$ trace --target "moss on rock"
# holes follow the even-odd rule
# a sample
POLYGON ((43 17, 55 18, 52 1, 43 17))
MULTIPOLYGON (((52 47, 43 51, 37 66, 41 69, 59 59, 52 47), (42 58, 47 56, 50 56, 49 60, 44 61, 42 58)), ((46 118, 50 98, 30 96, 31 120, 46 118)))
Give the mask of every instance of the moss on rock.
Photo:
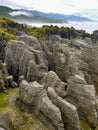
POLYGON ((79 130, 91 130, 91 128, 87 122, 83 120, 80 120, 80 127, 81 129, 79 130))

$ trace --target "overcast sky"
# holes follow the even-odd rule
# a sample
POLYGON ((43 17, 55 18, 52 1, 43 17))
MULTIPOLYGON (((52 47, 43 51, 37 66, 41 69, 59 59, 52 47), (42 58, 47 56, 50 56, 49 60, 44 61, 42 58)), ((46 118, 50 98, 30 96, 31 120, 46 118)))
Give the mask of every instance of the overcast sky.
POLYGON ((95 19, 97 19, 98 21, 98 0, 0 0, 0 5, 4 5, 9 6, 15 8, 25 8, 34 10, 38 10, 44 12, 52 12, 66 14, 73 14, 85 16, 95 19))

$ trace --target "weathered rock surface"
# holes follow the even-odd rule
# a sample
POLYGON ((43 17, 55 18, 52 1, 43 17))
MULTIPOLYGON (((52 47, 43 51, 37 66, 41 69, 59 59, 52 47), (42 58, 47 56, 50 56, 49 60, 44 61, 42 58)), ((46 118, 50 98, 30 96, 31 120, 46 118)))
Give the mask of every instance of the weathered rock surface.
POLYGON ((61 81, 60 79, 55 72, 51 71, 49 71, 45 76, 45 86, 46 88, 50 87, 54 88, 58 95, 62 97, 65 97, 66 95, 67 84, 61 81))
POLYGON ((64 130, 64 126, 63 121, 61 117, 61 114, 58 108, 54 105, 53 104, 49 98, 48 97, 45 89, 44 86, 39 84, 40 83, 35 82, 29 83, 24 80, 23 80, 20 86, 20 98, 19 96, 20 101, 28 105, 29 108, 30 106, 31 111, 35 112, 38 117, 41 118, 42 121, 48 125, 49 129, 56 130, 64 130))
POLYGON ((13 76, 11 75, 9 76, 6 63, 2 63, 0 60, 0 92, 3 91, 1 92, 6 92, 6 88, 15 87, 17 87, 17 83, 15 81, 14 83, 13 76))
POLYGON ((49 87, 48 90, 48 95, 52 102, 60 109, 64 123, 65 127, 66 130, 79 130, 80 129, 79 116, 78 118, 77 108, 73 105, 68 102, 57 95, 54 89, 49 87))
POLYGON ((90 126, 95 128, 97 124, 98 114, 98 101, 96 93, 97 88, 98 84, 98 49, 97 45, 93 47, 90 39, 77 39, 69 40, 62 38, 58 36, 53 36, 46 40, 44 44, 42 44, 35 38, 27 35, 18 36, 18 37, 7 45, 6 50, 6 59, 8 71, 14 78, 14 80, 19 82, 20 88, 20 94, 19 99, 21 102, 21 106, 25 104, 24 109, 30 107, 29 109, 35 112, 38 117, 39 114, 44 123, 46 119, 47 124, 52 128, 49 129, 60 130, 79 130, 79 118, 83 119, 90 124, 90 126), (49 96, 51 92, 47 89, 50 88, 55 90, 55 94, 49 96), (56 95, 57 99, 54 99, 55 95, 56 95), (38 82, 32 82, 36 80, 38 82), (47 96, 47 91, 49 92, 47 96), (26 79, 27 81, 22 80, 26 79), (95 89, 96 86, 96 91, 95 89))
POLYGON ((98 64, 98 47, 96 46, 92 46, 94 47, 88 47, 84 48, 84 50, 82 52, 82 58, 87 64, 88 62, 88 69, 89 67, 88 72, 90 74, 91 78, 95 85, 97 92, 98 95, 98 86, 97 88, 98 84, 98 66, 97 68, 98 64))
POLYGON ((13 88, 19 87, 18 86, 16 82, 14 82, 13 76, 7 76, 6 79, 6 85, 7 89, 9 86, 13 88))
POLYGON ((82 118, 86 120, 91 126, 96 126, 97 122, 98 115, 97 114, 98 105, 96 101, 97 101, 97 97, 95 89, 93 85, 87 85, 87 83, 84 78, 83 78, 78 75, 74 75, 76 76, 73 76, 69 79, 68 84, 68 94, 66 98, 66 100, 73 104, 77 107, 80 118, 82 118))
POLYGON ((3 130, 13 130, 13 128, 11 120, 9 117, 10 116, 6 113, 0 112, 0 128, 3 128, 3 130))
POLYGON ((22 40, 22 39, 25 40, 26 38, 26 41, 15 41, 15 40, 10 42, 7 47, 6 50, 6 60, 8 68, 9 73, 13 75, 15 81, 17 81, 19 77, 19 76, 23 75, 27 80, 28 81, 40 80, 39 81, 39 83, 42 77, 43 77, 42 73, 43 71, 47 72, 48 68, 48 63, 46 59, 45 58, 44 53, 40 48, 39 50, 40 43, 34 38, 30 37, 26 35, 27 36, 22 37, 18 37, 22 40), (38 44, 38 47, 35 47, 37 46, 38 44), (29 44, 30 42, 30 46, 29 44), (36 46, 35 45, 36 42, 36 46), (32 43, 32 47, 31 45, 32 43))
POLYGON ((16 39, 18 41, 24 41, 27 45, 32 47, 36 50, 42 51, 42 48, 40 43, 37 38, 24 34, 23 35, 17 36, 16 39))
POLYGON ((46 53, 49 64, 50 69, 51 69, 57 73, 57 74, 60 78, 62 80, 65 82, 69 82, 68 81, 70 77, 75 75, 79 73, 80 73, 85 76, 88 80, 88 81, 91 85, 90 75, 89 77, 87 73, 88 69, 88 64, 81 59, 82 50, 85 46, 89 46, 89 45, 85 40, 85 42, 84 44, 84 40, 80 39, 77 39, 71 42, 70 40, 63 40, 59 38, 61 37, 52 37, 53 41, 49 39, 50 40, 47 40, 45 44, 43 46, 45 53, 46 53))

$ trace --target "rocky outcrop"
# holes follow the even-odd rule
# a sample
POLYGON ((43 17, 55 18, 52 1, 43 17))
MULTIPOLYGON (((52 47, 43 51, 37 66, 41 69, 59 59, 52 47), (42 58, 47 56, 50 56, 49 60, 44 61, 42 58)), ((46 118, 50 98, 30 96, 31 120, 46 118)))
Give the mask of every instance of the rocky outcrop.
POLYGON ((79 73, 80 75, 80 73, 86 77, 87 79, 88 77, 88 82, 90 82, 91 84, 90 76, 88 76, 86 72, 88 71, 88 64, 81 59, 81 57, 82 51, 84 47, 89 46, 89 43, 87 41, 80 39, 76 39, 72 41, 64 39, 60 39, 60 37, 58 37, 54 36, 54 37, 48 40, 43 46, 45 53, 46 53, 50 68, 51 69, 57 73, 57 74, 60 78, 62 80, 65 82, 69 82, 68 81, 70 77, 75 75, 79 73), (52 41, 51 39, 52 39, 54 40, 52 41))
POLYGON ((48 90, 48 95, 51 100, 53 103, 54 104, 60 109, 62 116, 63 122, 64 120, 65 129, 68 130, 79 130, 80 129, 79 116, 78 118, 77 108, 73 105, 68 102, 57 95, 54 89, 49 87, 48 90))
POLYGON ((16 40, 19 41, 24 41, 27 45, 32 47, 36 50, 42 51, 42 48, 40 43, 37 38, 24 34, 23 35, 17 36, 16 35, 16 40))
POLYGON ((96 46, 92 46, 94 47, 87 47, 83 49, 82 54, 82 58, 85 62, 86 63, 88 64, 88 69, 89 67, 88 71, 89 75, 90 75, 93 82, 96 88, 97 92, 98 95, 98 86, 97 88, 98 84, 98 66, 97 68, 98 64, 98 47, 96 46))
POLYGON ((18 86, 16 82, 14 82, 13 76, 7 76, 6 79, 6 84, 5 84, 8 89, 9 87, 9 86, 13 88, 19 87, 18 86))
POLYGON ((46 59, 45 58, 44 53, 41 49, 40 44, 37 40, 37 39, 27 36, 22 36, 24 37, 19 37, 19 39, 18 38, 17 36, 17 39, 19 40, 26 40, 27 41, 11 41, 8 45, 6 49, 6 60, 8 68, 9 73, 12 75, 13 75, 15 81, 18 81, 19 76, 24 75, 24 77, 28 80, 26 81, 31 81, 38 80, 40 83, 41 81, 42 76, 43 78, 43 73, 41 72, 47 72, 48 68, 48 63, 46 59), (30 46, 29 44, 30 42, 30 46), (36 43, 36 47, 35 45, 36 43))
POLYGON ((11 88, 12 87, 13 88, 18 86, 16 82, 14 82, 13 77, 13 76, 8 74, 7 66, 6 63, 2 63, 0 60, 0 92, 3 91, 1 92, 6 92, 6 88, 11 88))
POLYGON ((24 80, 23 80, 20 86, 20 95, 19 100, 24 103, 30 107, 31 111, 35 112, 38 117, 43 121, 43 123, 47 124, 50 129, 55 130, 64 130, 64 126, 63 121, 61 117, 61 114, 58 108, 54 105, 53 104, 49 98, 48 97, 45 89, 44 86, 39 84, 40 83, 35 82, 29 83, 24 80))
POLYGON ((98 103, 95 101, 97 101, 97 97, 94 86, 92 85, 87 85, 87 83, 84 78, 78 75, 74 75, 76 76, 73 76, 69 79, 68 84, 68 94, 66 98, 66 100, 73 104, 77 107, 80 118, 85 119, 90 125, 95 127, 97 123, 97 119, 98 117, 97 113, 98 107, 98 103))
POLYGON ((18 85, 20 86, 20 93, 19 97, 20 105, 24 110, 28 109, 35 113, 39 117, 40 115, 41 120, 47 125, 49 129, 58 130, 79 130, 80 128, 79 119, 85 120, 90 126, 94 128, 97 126, 98 112, 98 101, 96 92, 95 87, 97 88, 98 70, 97 64, 98 58, 98 52, 97 47, 92 46, 90 39, 74 39, 70 40, 62 38, 58 36, 53 36, 48 39, 42 45, 36 38, 26 35, 16 37, 16 40, 10 41, 6 48, 6 60, 9 74, 13 75, 15 81, 18 81, 18 85))
POLYGON ((47 124, 48 128, 54 130, 72 130, 78 130, 80 129, 79 122, 79 118, 78 116, 76 107, 66 101, 58 96, 54 90, 53 88, 48 88, 48 94, 47 96, 47 91, 44 86, 39 84, 36 82, 28 83, 24 80, 23 80, 20 86, 20 95, 19 99, 21 103, 22 102, 30 107, 31 111, 35 112, 38 117, 41 118, 42 121, 47 124), (48 96, 49 94, 49 98, 48 96))
POLYGON ((55 72, 51 71, 50 71, 45 75, 45 79, 44 83, 47 90, 49 86, 50 87, 54 88, 58 95, 62 97, 65 97, 67 93, 66 94, 67 84, 63 82, 62 82, 55 72))
POLYGON ((72 42, 70 40, 62 39, 58 36, 54 36, 50 38, 52 39, 47 40, 41 47, 41 45, 36 38, 31 37, 31 36, 24 35, 16 38, 18 40, 11 41, 6 48, 6 60, 8 68, 10 74, 13 75, 15 81, 17 81, 19 77, 19 76, 23 75, 27 81, 37 81, 41 83, 43 83, 43 78, 47 72, 51 70, 56 72, 56 73, 59 77, 59 78, 65 82, 68 82, 68 79, 72 76, 78 73, 83 73, 86 78, 88 78, 88 82, 91 82, 90 79, 89 75, 86 73, 88 69, 88 64, 81 60, 81 55, 82 49, 86 46, 88 46, 88 43, 85 41, 80 39, 80 40, 77 39, 72 42))

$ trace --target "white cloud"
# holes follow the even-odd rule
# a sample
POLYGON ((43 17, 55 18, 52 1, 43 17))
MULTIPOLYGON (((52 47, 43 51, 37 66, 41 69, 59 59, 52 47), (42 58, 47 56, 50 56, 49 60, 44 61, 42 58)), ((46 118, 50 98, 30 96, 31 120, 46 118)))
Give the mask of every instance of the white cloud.
POLYGON ((82 10, 78 13, 74 13, 74 14, 82 16, 87 17, 96 21, 98 21, 98 9, 85 9, 87 10, 82 10))
POLYGON ((8 4, 12 6, 12 4, 15 8, 15 6, 18 7, 23 7, 28 8, 35 9, 43 11, 51 12, 55 11, 53 12, 66 12, 64 13, 69 12, 69 13, 71 12, 75 12, 82 9, 91 9, 98 8, 98 0, 0 0, 1 5, 2 4, 6 3, 4 4, 8 4))
POLYGON ((31 14, 24 11, 25 12, 21 11, 17 11, 19 12, 15 11, 11 13, 8 13, 13 16, 22 15, 30 16, 31 14))

